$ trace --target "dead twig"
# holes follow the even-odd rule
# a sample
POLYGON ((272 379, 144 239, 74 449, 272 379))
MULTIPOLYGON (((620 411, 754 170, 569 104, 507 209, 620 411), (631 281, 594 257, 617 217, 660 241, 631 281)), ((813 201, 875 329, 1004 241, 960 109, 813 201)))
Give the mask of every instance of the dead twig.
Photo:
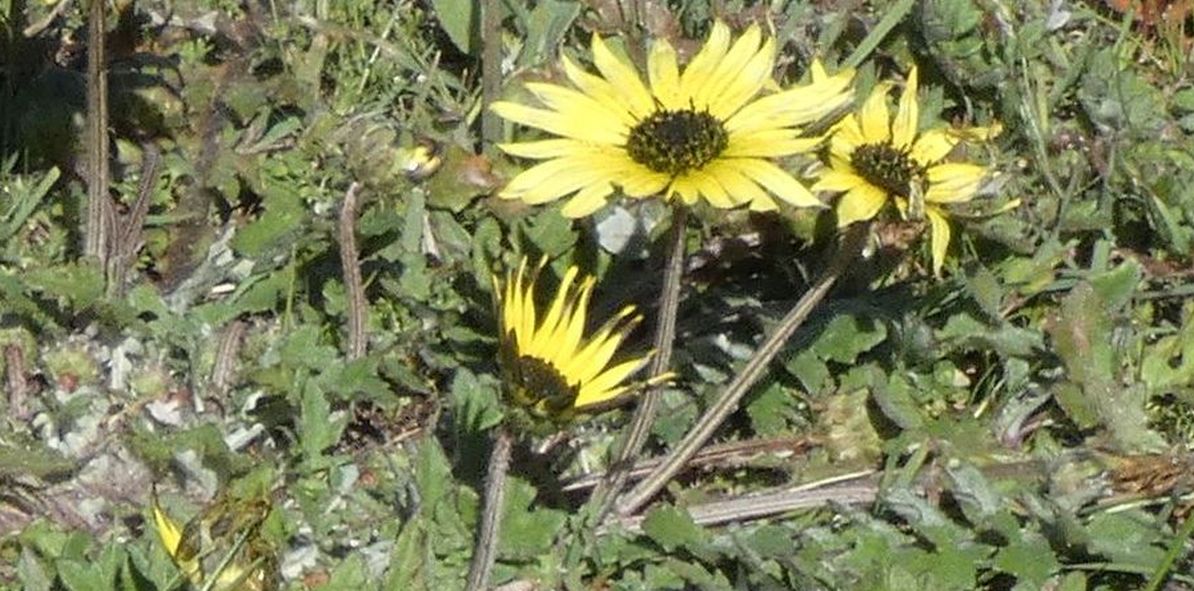
POLYGON ((699 419, 682 441, 669 453, 666 460, 634 488, 618 501, 617 513, 622 516, 631 515, 649 501, 680 472, 737 406, 741 399, 765 372, 772 359, 779 353, 792 335, 812 313, 841 275, 858 256, 869 232, 868 224, 855 224, 844 235, 834 258, 818 280, 798 301, 740 372, 699 419))
POLYGON ((496 432, 487 472, 483 510, 480 521, 479 530, 469 571, 466 586, 467 591, 483 591, 488 588, 488 582, 496 556, 504 502, 505 482, 508 474, 513 443, 513 434, 504 426, 499 426, 496 432))
POLYGON ((4 347, 4 354, 6 373, 6 381, 8 396, 8 414, 19 419, 24 419, 28 413, 27 402, 29 390, 25 364, 24 354, 19 344, 9 344, 4 347))
POLYGON ((106 0, 91 0, 89 19, 88 74, 87 83, 87 143, 88 201, 85 231, 84 255, 97 258, 102 269, 108 269, 110 233, 112 229, 113 206, 109 192, 110 181, 108 131, 109 124, 107 71, 105 39, 106 0))
MULTIPOLYGON (((747 464, 763 456, 781 458, 804 452, 818 444, 806 437, 784 437, 772 439, 756 439, 729 442, 710 446, 701 450, 688 464, 689 469, 703 468, 708 469, 735 467, 747 464)), ((566 492, 582 491, 593 488, 606 477, 605 471, 584 475, 564 481, 561 489, 566 492)), ((639 460, 626 473, 627 481, 635 481, 641 479, 661 464, 665 458, 659 456, 639 460)))
POLYGON ((109 293, 117 297, 123 296, 128 282, 128 275, 133 261, 143 242, 143 231, 157 177, 157 169, 161 159, 161 153, 154 144, 146 144, 143 149, 141 175, 137 198, 128 214, 114 228, 117 234, 116 239, 111 246, 109 263, 108 286, 109 293))
POLYGON ((360 187, 359 183, 353 182, 346 192, 339 217, 340 254, 347 297, 347 323, 348 337, 346 354, 349 360, 359 359, 365 354, 366 346, 365 324, 367 310, 355 233, 358 210, 357 197, 360 187))
MULTIPOLYGON (((666 254, 664 279, 659 298, 658 313, 653 343, 655 353, 648 371, 651 380, 669 371, 674 345, 682 278, 684 273, 685 243, 688 209, 686 205, 679 203, 674 206, 666 254)), ((626 469, 630 468, 645 444, 657 412, 658 402, 662 393, 659 386, 650 388, 640 396, 625 439, 611 468, 594 492, 595 502, 600 503, 599 520, 610 510, 616 497, 621 491, 627 479, 626 469)))
POLYGON ((211 388, 211 395, 217 398, 221 398, 226 395, 232 384, 237 359, 248 323, 243 320, 235 320, 226 327, 219 340, 210 380, 211 388))

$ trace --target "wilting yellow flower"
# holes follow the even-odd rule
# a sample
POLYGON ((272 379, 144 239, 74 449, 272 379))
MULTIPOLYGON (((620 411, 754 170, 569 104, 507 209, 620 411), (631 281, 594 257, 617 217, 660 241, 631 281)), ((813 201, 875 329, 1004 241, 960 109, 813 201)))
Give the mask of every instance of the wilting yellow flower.
POLYGON ((801 126, 818 120, 849 101, 853 71, 830 76, 815 63, 811 83, 760 96, 767 89, 777 87, 772 77, 777 45, 752 24, 733 44, 727 25, 715 21, 708 41, 681 73, 675 49, 665 40, 655 40, 648 55, 648 88, 633 65, 613 53, 598 34, 592 36, 592 56, 599 75, 588 72, 564 56, 563 69, 572 87, 546 83, 528 83, 526 87, 543 108, 498 101, 491 108, 503 118, 560 137, 500 145, 507 154, 545 161, 517 175, 499 195, 536 205, 571 196, 562 212, 569 217, 583 217, 602 207, 617 187, 627 196, 641 198, 659 194, 669 200, 676 196, 689 205, 702 198, 719 209, 749 204, 751 210, 771 210, 777 207, 772 195, 795 206, 822 206, 809 190, 770 159, 807 152, 819 145, 821 138, 801 138, 801 126))
POLYGON ((541 313, 535 302, 537 278, 547 260, 530 270, 524 258, 517 270, 508 273, 504 283, 495 278, 500 320, 500 362, 508 400, 535 419, 549 419, 556 422, 567 422, 580 411, 607 403, 629 392, 637 384, 628 384, 627 379, 646 365, 652 353, 638 355, 616 364, 610 364, 621 344, 641 320, 633 306, 626 306, 594 333, 586 337, 587 310, 595 281, 592 277, 580 279, 577 267, 569 267, 545 313, 541 313))
POLYGON ((918 71, 912 67, 893 119, 888 116, 887 96, 891 86, 885 83, 877 85, 858 113, 847 116, 835 126, 830 142, 829 167, 821 172, 812 190, 844 192, 837 205, 838 227, 875 217, 889 199, 893 199, 900 212, 907 217, 919 218, 923 214, 930 223, 933 273, 940 273, 950 238, 950 230, 944 206, 970 200, 982 184, 988 172, 986 167, 967 163, 944 162, 945 158, 960 140, 967 139, 986 139, 998 134, 998 128, 938 129, 918 133, 919 109, 917 99, 918 71))
POLYGON ((242 503, 216 502, 181 528, 162 508, 154 491, 151 507, 155 529, 164 548, 175 564, 197 590, 206 588, 204 584, 210 573, 215 573, 215 581, 210 588, 216 591, 263 591, 275 588, 271 571, 275 564, 272 552, 265 549, 257 531, 269 510, 268 503, 260 500, 242 503), (234 558, 225 564, 221 564, 231 552, 234 558), (243 537, 239 542, 229 537, 243 537))

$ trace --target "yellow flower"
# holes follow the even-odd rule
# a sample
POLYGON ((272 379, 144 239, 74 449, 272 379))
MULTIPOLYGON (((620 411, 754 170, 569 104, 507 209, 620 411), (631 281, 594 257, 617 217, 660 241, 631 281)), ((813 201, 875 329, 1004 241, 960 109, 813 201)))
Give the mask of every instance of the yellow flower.
POLYGON ((807 152, 818 146, 822 138, 803 138, 800 126, 815 121, 850 101, 851 71, 831 76, 814 63, 812 83, 760 96, 766 89, 777 88, 772 76, 777 50, 773 39, 765 40, 758 26, 751 25, 735 43, 726 24, 715 21, 708 41, 681 73, 675 49, 666 40, 655 40, 648 55, 648 88, 633 65, 614 54, 598 34, 592 36, 592 56, 599 75, 588 72, 564 56, 561 63, 572 87, 546 83, 528 83, 526 87, 543 108, 497 101, 492 110, 507 120, 548 132, 557 138, 500 145, 507 154, 544 161, 517 175, 499 195, 536 205, 571 196, 562 211, 568 217, 582 217, 602 208, 617 186, 628 197, 643 198, 658 194, 692 204, 701 199, 720 209, 748 204, 752 210, 776 210, 774 196, 795 206, 818 207, 822 205, 804 185, 770 159, 807 152))
POLYGON ((274 588, 270 572, 274 564, 272 555, 258 535, 257 530, 269 510, 268 503, 261 501, 238 503, 216 502, 182 527, 161 508, 155 489, 151 507, 155 529, 164 548, 175 564, 196 589, 212 589, 216 591, 263 591, 274 588), (243 537, 238 548, 235 540, 219 540, 233 535, 243 537), (216 573, 214 582, 205 587, 204 582, 212 572, 216 573), (220 550, 215 542, 228 542, 234 544, 220 550), (236 553, 234 559, 223 565, 228 553, 236 553))
POLYGON ((556 422, 567 422, 580 411, 608 403, 629 392, 637 384, 628 384, 627 379, 646 365, 652 354, 643 354, 612 365, 612 359, 627 336, 641 320, 633 306, 626 306, 594 333, 586 337, 587 310, 595 281, 592 277, 581 279, 577 267, 569 267, 545 314, 536 305, 535 294, 538 275, 546 262, 546 258, 532 271, 524 258, 517 270, 508 273, 504 283, 494 278, 496 291, 499 295, 500 337, 500 362, 508 398, 520 409, 528 412, 532 419, 549 419, 556 422))
POLYGON ((829 167, 821 172, 812 190, 844 192, 837 205, 838 226, 843 227, 855 222, 874 218, 889 199, 893 199, 900 212, 907 217, 919 218, 922 213, 930 223, 932 263, 934 273, 939 275, 950 239, 950 230, 944 207, 948 204, 969 201, 985 179, 989 169, 975 164, 944 162, 945 158, 958 142, 965 139, 986 139, 998 134, 998 128, 938 129, 918 133, 917 69, 912 67, 899 102, 894 119, 890 119, 886 100, 890 84, 878 84, 856 115, 849 115, 835 126, 830 142, 829 167))

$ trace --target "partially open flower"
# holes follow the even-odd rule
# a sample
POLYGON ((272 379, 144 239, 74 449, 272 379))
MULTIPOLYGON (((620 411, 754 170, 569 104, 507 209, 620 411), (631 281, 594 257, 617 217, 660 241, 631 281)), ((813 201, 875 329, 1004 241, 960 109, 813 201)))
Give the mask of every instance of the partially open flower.
POLYGON ((570 266, 545 312, 536 305, 535 296, 538 276, 547 260, 530 270, 525 258, 517 269, 507 274, 505 281, 493 279, 499 295, 500 335, 500 361, 505 389, 504 395, 517 411, 527 414, 532 421, 546 419, 555 424, 566 423, 584 411, 601 408, 630 393, 639 384, 628 382, 629 378, 645 366, 652 354, 640 354, 615 363, 614 357, 629 334, 641 320, 632 306, 625 307, 592 334, 586 336, 587 310, 595 281, 591 278, 581 279, 578 268, 570 266))

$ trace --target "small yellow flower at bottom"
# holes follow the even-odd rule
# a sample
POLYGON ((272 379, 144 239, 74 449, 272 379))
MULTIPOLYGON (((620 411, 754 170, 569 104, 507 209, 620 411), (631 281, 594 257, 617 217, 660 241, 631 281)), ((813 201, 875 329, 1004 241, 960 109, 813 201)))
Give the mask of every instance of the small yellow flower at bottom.
MULTIPOLYGON (((619 348, 641 319, 632 305, 623 308, 593 334, 585 336, 589 302, 596 282, 591 278, 581 278, 577 267, 568 268, 546 312, 541 314, 535 302, 538 275, 546 263, 546 258, 535 269, 529 269, 525 257, 516 270, 509 272, 504 281, 494 278, 500 327, 499 362, 501 366, 505 399, 532 424, 546 422, 548 428, 567 423, 586 411, 600 408, 632 392, 641 383, 627 383, 628 379, 646 365, 653 353, 640 354, 617 363, 611 363, 619 348)), ((670 375, 655 379, 655 383, 670 379, 670 375)))
POLYGON ((893 120, 886 103, 891 84, 878 84, 856 114, 845 116, 831 131, 829 166, 822 170, 811 190, 843 192, 836 209, 839 227, 874 218, 891 199, 903 216, 915 218, 926 217, 930 226, 932 265, 935 276, 940 274, 951 235, 947 214, 947 205, 971 200, 991 171, 986 167, 968 163, 944 162, 945 158, 960 141, 992 138, 1000 132, 999 126, 952 129, 935 129, 918 133, 919 107, 917 100, 918 72, 914 66, 910 71, 893 120))
POLYGON ((273 565, 272 552, 265 550, 256 530, 265 516, 256 508, 248 518, 249 523, 241 523, 241 515, 224 515, 227 503, 217 502, 183 526, 170 517, 161 506, 155 489, 152 494, 151 510, 155 529, 164 548, 174 563, 195 589, 211 589, 215 591, 266 591, 274 588, 274 581, 270 574, 273 565), (212 546, 212 535, 210 531, 214 521, 226 522, 230 516, 234 531, 223 532, 235 536, 244 536, 239 549, 233 545, 220 549, 210 547, 202 551, 202 545, 212 546), (216 580, 208 587, 205 583, 209 572, 216 572, 216 580), (218 564, 226 558, 226 552, 235 552, 236 556, 225 565, 218 564), (207 538, 206 545, 201 538, 207 538))

